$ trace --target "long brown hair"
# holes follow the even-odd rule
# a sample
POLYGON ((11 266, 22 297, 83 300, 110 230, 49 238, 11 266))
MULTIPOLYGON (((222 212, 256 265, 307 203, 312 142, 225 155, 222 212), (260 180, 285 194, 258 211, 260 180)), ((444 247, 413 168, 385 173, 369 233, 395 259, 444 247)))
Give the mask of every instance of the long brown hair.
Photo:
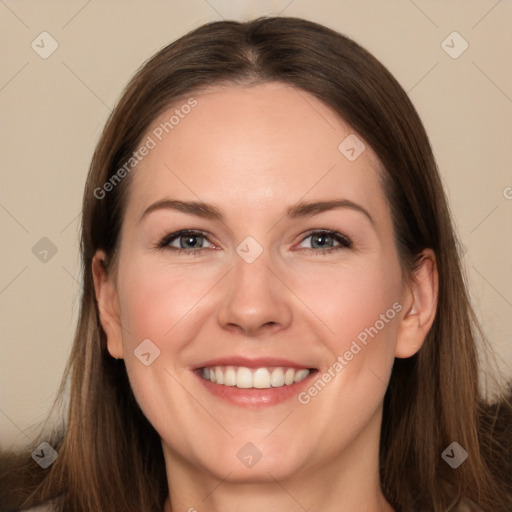
POLYGON ((382 64, 354 41, 324 26, 297 18, 271 17, 243 23, 228 21, 206 23, 155 54, 134 76, 109 119, 94 154, 84 193, 81 242, 83 283, 79 321, 63 384, 70 378, 70 402, 66 425, 45 439, 58 451, 58 459, 46 470, 41 469, 26 455, 2 456, 2 510, 32 506, 55 498, 55 510, 83 512, 161 511, 168 492, 166 474, 159 436, 143 415, 132 393, 123 361, 113 359, 106 349, 106 340, 100 324, 91 271, 92 256, 102 248, 112 262, 116 254, 129 176, 100 199, 97 192, 132 156, 155 118, 172 104, 209 85, 220 83, 251 84, 278 80, 315 95, 340 115, 375 151, 383 165, 383 183, 392 212, 396 241, 402 266, 409 276, 423 248, 435 251, 439 275, 438 312, 422 349, 412 358, 396 360, 384 404, 380 456, 381 487, 386 498, 397 511, 449 511, 464 497, 492 512, 512 511, 511 443, 506 430, 512 423, 511 405, 504 392, 494 404, 487 403, 479 389, 476 344, 480 330, 470 304, 447 203, 427 135, 417 113, 404 90, 382 64), (469 453, 468 459, 456 469, 449 467, 440 454, 455 440, 469 453))

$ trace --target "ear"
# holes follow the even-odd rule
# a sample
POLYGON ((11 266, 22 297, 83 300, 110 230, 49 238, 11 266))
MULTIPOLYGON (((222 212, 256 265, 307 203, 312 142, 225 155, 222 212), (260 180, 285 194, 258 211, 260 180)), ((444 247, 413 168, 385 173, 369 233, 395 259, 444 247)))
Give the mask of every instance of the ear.
POLYGON ((117 359, 123 358, 122 333, 118 295, 116 286, 113 277, 108 273, 106 264, 107 258, 105 252, 100 250, 95 253, 92 262, 92 269, 96 298, 100 317, 100 321, 107 338, 107 347, 110 354, 117 359))
POLYGON ((395 352, 396 358, 408 358, 415 354, 421 347, 435 319, 438 299, 438 274, 435 255, 431 249, 425 249, 420 256, 418 264, 411 281, 405 287, 402 302, 404 306, 404 314, 399 321, 397 328, 397 338, 395 352))

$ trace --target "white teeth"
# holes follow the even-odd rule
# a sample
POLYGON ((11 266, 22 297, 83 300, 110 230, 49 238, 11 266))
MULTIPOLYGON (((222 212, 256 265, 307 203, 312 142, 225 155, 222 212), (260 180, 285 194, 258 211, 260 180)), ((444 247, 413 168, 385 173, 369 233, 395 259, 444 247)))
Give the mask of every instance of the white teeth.
POLYGON ((309 374, 309 370, 305 369, 301 369, 295 373, 294 380, 295 383, 297 383, 305 379, 309 374))
POLYGON ((235 371, 233 367, 228 367, 224 373, 223 384, 226 386, 235 386, 237 382, 237 376, 235 371))
POLYGON ((280 387, 284 385, 284 374, 282 369, 280 368, 275 368, 270 375, 270 383, 272 387, 280 387))
POLYGON ((306 369, 284 368, 280 367, 251 369, 246 367, 220 366, 203 368, 201 372, 202 377, 210 382, 222 385, 247 389, 251 388, 266 389, 273 387, 280 387, 300 382, 310 374, 310 370, 306 369))
POLYGON ((240 388, 252 388, 252 374, 249 368, 239 367, 236 374, 236 386, 240 388))
POLYGON ((295 370, 291 368, 287 369, 285 374, 284 375, 284 381, 285 385, 290 385, 294 382, 295 370))
POLYGON ((254 388, 270 388, 271 386, 270 379, 270 375, 269 371, 265 368, 259 368, 253 373, 252 378, 253 382, 252 383, 254 388))

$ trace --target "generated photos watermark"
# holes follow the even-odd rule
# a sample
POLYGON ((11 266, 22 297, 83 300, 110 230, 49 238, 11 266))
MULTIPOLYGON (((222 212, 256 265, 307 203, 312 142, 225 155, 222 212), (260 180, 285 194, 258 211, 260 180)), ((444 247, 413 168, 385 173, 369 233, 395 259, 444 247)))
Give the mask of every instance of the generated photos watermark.
POLYGON ((168 120, 161 123, 148 135, 144 141, 126 162, 100 187, 94 189, 93 194, 96 199, 101 200, 119 184, 160 142, 185 118, 198 103, 196 99, 191 96, 188 101, 175 110, 168 120))
POLYGON ((300 404, 305 405, 309 404, 313 398, 317 396, 354 358, 358 354, 368 345, 369 338, 373 339, 403 308, 402 304, 396 302, 384 313, 380 314, 379 319, 374 322, 374 324, 366 328, 357 335, 356 339, 352 340, 350 347, 341 356, 340 354, 330 367, 318 377, 316 381, 306 390, 298 394, 298 400, 300 404))

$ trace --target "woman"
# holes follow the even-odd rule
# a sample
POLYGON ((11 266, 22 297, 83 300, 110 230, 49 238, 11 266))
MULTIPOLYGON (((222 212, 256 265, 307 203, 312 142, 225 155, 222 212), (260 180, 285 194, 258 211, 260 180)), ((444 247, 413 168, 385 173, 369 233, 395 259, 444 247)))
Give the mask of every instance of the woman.
POLYGON ((417 113, 399 84, 376 59, 348 38, 322 26, 296 18, 262 18, 247 23, 217 22, 202 26, 155 54, 134 77, 110 118, 95 151, 84 195, 82 225, 83 289, 80 318, 67 372, 72 379, 67 427, 47 440, 59 455, 46 471, 30 460, 4 456, 3 511, 51 502, 54 510, 77 511, 358 510, 379 511, 512 510, 510 448, 511 405, 503 390, 499 401, 489 406, 479 391, 476 349, 477 322, 469 304, 448 209, 429 142, 417 113))

